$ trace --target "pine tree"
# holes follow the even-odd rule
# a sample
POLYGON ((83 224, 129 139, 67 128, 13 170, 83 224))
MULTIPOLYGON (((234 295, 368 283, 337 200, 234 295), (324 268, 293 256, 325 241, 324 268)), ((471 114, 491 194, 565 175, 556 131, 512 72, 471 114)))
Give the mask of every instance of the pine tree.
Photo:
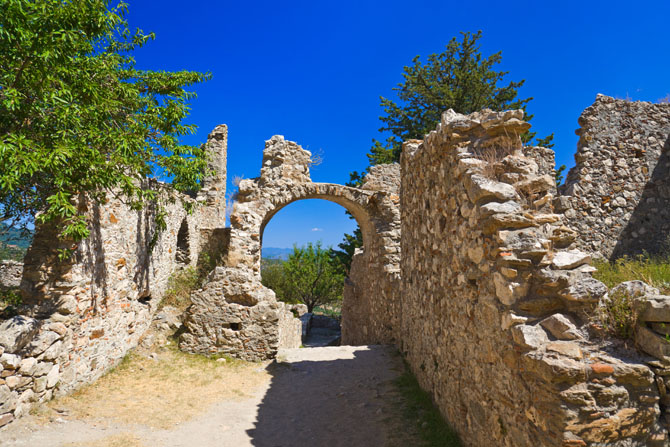
MULTIPOLYGON (((393 88, 398 100, 380 97, 384 114, 379 118, 383 124, 379 131, 387 137, 382 141, 373 138, 373 146, 367 156, 371 165, 399 162, 403 141, 422 138, 437 126, 444 111, 452 109, 459 113, 468 114, 487 108, 497 111, 513 109, 525 109, 532 98, 518 99, 518 91, 525 81, 511 81, 502 87, 501 84, 509 72, 494 70, 502 59, 502 53, 498 52, 487 57, 481 55, 479 42, 483 33, 461 33, 461 40, 452 38, 442 53, 429 55, 423 63, 419 55, 412 60, 412 65, 403 67, 403 82, 393 88)), ((346 234, 339 252, 348 269, 355 248, 362 246, 362 236, 358 231, 352 235, 346 234)), ((353 172, 348 186, 360 186, 365 173, 353 172)), ((534 141, 539 146, 552 147, 553 135, 534 141)), ((528 133, 522 137, 526 143, 535 138, 535 133, 528 133)), ((527 115, 525 120, 530 120, 533 115, 527 115)))

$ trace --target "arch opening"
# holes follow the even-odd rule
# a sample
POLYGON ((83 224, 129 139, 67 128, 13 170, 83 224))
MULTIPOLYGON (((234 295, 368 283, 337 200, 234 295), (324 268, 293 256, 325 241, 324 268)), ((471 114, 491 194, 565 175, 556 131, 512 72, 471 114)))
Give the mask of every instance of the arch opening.
MULTIPOLYGON (((322 214, 315 218, 312 225, 307 225, 299 231, 314 232, 320 232, 324 229, 320 226, 318 221, 322 222, 326 219, 334 219, 335 212, 348 211, 354 219, 345 216, 342 212, 342 220, 338 219, 338 223, 342 226, 342 230, 335 230, 340 232, 340 239, 336 241, 331 241, 335 247, 342 240, 341 237, 345 233, 352 233, 357 226, 361 229, 363 220, 360 215, 357 217, 352 210, 348 207, 331 198, 319 197, 301 198, 303 197, 281 204, 265 216, 260 228, 260 238, 261 248, 265 247, 265 231, 268 225, 275 219, 278 214, 282 215, 286 211, 290 211, 290 219, 298 221, 301 217, 300 214, 307 215, 307 208, 313 206, 306 203, 316 204, 325 202, 338 205, 337 207, 319 207, 322 214), (297 213, 289 206, 294 204, 299 204, 303 209, 302 213, 297 213)), ((370 236, 364 231, 363 238, 365 242, 370 236)))
MULTIPOLYGON (((363 239, 364 246, 369 243, 375 231, 373 222, 367 211, 362 205, 352 200, 347 198, 343 195, 310 193, 293 196, 289 199, 276 204, 273 209, 265 214, 260 227, 260 241, 262 246, 266 227, 275 215, 292 203, 311 200, 315 199, 327 201, 339 205, 351 214, 361 230, 363 239)), ((341 188, 346 188, 339 185, 331 185, 341 188)))
POLYGON ((187 220, 185 217, 182 222, 178 231, 177 237, 176 258, 177 263, 186 265, 190 263, 190 248, 189 233, 187 220))
POLYGON ((346 208, 332 201, 312 199, 300 199, 283 205, 272 211, 272 217, 265 219, 261 241, 261 280, 263 285, 273 290, 277 299, 288 304, 295 317, 301 318, 304 323, 302 344, 306 347, 340 345, 341 333, 342 310, 345 303, 345 290, 349 264, 346 254, 338 245, 344 240, 344 233, 352 234, 356 229, 356 220, 344 213, 346 208), (300 278, 296 277, 299 271, 306 276, 300 278))

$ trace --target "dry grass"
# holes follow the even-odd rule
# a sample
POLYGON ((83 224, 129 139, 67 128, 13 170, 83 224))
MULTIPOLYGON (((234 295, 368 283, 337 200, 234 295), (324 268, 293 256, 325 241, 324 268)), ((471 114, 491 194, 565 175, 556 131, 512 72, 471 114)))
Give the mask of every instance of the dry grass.
POLYGON ((477 158, 485 162, 481 173, 486 177, 492 179, 497 179, 498 174, 503 170, 501 163, 504 158, 513 153, 520 147, 510 143, 509 139, 500 140, 500 144, 478 148, 473 151, 473 155, 477 158))
POLYGON ((147 447, 138 437, 129 433, 122 433, 113 435, 93 441, 79 442, 68 443, 63 446, 66 447, 147 447))
POLYGON ((613 262, 601 261, 595 261, 594 266, 598 269, 592 276, 611 288, 625 281, 640 280, 654 287, 660 289, 661 293, 670 294, 670 257, 666 256, 660 257, 639 256, 634 258, 626 257, 621 258, 613 262))
POLYGON ((116 368, 94 383, 70 395, 52 401, 48 407, 66 411, 75 417, 103 420, 113 420, 124 423, 140 423, 154 428, 168 429, 205 411, 218 400, 229 399, 236 400, 247 397, 262 384, 269 380, 269 376, 261 364, 232 361, 221 362, 201 356, 186 354, 173 349, 165 349, 156 360, 132 353, 116 368))

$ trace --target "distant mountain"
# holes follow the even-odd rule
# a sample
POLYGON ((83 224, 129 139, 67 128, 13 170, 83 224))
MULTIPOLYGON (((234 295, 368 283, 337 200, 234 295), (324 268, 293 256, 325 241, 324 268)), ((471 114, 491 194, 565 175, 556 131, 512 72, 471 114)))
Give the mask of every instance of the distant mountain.
POLYGON ((21 261, 25 254, 27 249, 30 245, 32 240, 32 234, 24 234, 19 230, 13 227, 8 226, 4 223, 0 223, 0 260, 7 259, 21 261))
POLYGON ((266 259, 279 259, 284 260, 288 259, 288 255, 293 252, 293 248, 286 248, 266 247, 262 247, 262 257, 266 259))
POLYGON ((32 241, 32 234, 24 234, 18 229, 7 225, 3 223, 0 223, 0 244, 7 245, 11 245, 25 250, 29 247, 32 241))

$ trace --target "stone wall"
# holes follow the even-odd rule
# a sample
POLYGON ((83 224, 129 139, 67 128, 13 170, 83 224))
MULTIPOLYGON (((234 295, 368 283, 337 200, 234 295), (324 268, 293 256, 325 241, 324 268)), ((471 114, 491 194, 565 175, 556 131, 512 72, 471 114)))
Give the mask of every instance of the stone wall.
POLYGON ((667 428, 660 422, 659 392, 652 369, 645 361, 654 359, 593 335, 591 319, 599 302, 607 299, 607 287, 591 277, 590 255, 573 248, 577 234, 564 224, 563 216, 554 212, 552 205, 556 192, 551 169, 542 166, 547 154, 540 148, 522 148, 518 135, 527 129, 521 110, 497 113, 486 111, 466 116, 446 112, 440 125, 422 141, 406 141, 401 160, 402 260, 402 319, 399 346, 423 388, 429 391, 445 416, 459 432, 466 446, 620 446, 667 445, 667 428))
POLYGON ((348 332, 353 340, 357 333, 366 333, 364 339, 390 343, 393 336, 393 318, 397 319, 397 307, 390 307, 381 300, 399 289, 388 283, 381 284, 387 278, 397 278, 399 261, 399 219, 397 190, 399 177, 397 167, 381 167, 373 170, 362 189, 333 184, 311 182, 309 170, 312 160, 309 152, 280 136, 275 136, 266 142, 260 177, 240 182, 238 196, 231 215, 229 237, 222 264, 211 277, 203 289, 192 296, 193 305, 188 309, 185 320, 186 331, 181 338, 180 347, 188 352, 207 353, 224 353, 250 360, 272 359, 280 347, 298 347, 301 342, 300 322, 292 316, 282 303, 278 303, 273 292, 262 286, 260 273, 262 236, 266 225, 277 212, 294 201, 315 198, 327 200, 340 204, 355 217, 361 228, 365 245, 365 266, 380 279, 376 307, 368 307, 362 312, 350 312, 349 299, 368 304, 367 287, 361 287, 356 292, 345 294, 344 318, 354 323, 343 329, 343 338, 348 332))
POLYGON ((378 206, 380 214, 385 217, 378 222, 378 234, 365 240, 362 248, 357 250, 353 257, 349 273, 344 285, 342 308, 342 343, 350 345, 373 344, 395 344, 400 326, 400 209, 399 205, 400 171, 399 164, 386 164, 372 167, 364 179, 362 190, 379 192, 380 201, 378 206))
POLYGON ((23 268, 23 263, 10 260, 0 260, 0 291, 2 290, 18 288, 20 285, 23 268))
POLYGON ((569 172, 562 192, 564 196, 558 205, 565 213, 569 225, 580 233, 578 245, 583 249, 607 258, 616 258, 626 255, 635 255, 645 251, 652 253, 670 250, 670 104, 656 104, 618 100, 599 94, 595 103, 584 111, 579 119, 580 128, 577 132, 580 137, 575 157, 576 165, 569 172))
MULTIPOLYGON (((215 225, 214 214, 207 206, 162 184, 153 183, 151 188, 159 190, 158 200, 139 211, 133 210, 120 199, 109 193, 105 204, 96 204, 81 196, 78 205, 89 217, 91 236, 77 245, 59 241, 53 228, 47 226, 37 227, 32 244, 25 257, 21 285, 24 305, 20 315, 0 323, 0 426, 27 412, 32 403, 48 400, 56 393, 66 393, 83 384, 90 383, 120 361, 148 328, 158 304, 166 291, 171 274, 178 269, 196 265, 202 245, 206 245, 200 238, 200 214, 205 213, 210 227, 215 225), (62 248, 74 248, 74 254, 68 260, 58 261, 58 250, 62 248), (165 216, 165 229, 158 229, 156 219, 159 212, 165 216)), ((210 145, 211 150, 225 150, 225 139, 222 144, 210 145)), ((225 195, 219 183, 216 196, 225 195)), ((226 202, 215 201, 215 206, 220 207, 226 202)))

